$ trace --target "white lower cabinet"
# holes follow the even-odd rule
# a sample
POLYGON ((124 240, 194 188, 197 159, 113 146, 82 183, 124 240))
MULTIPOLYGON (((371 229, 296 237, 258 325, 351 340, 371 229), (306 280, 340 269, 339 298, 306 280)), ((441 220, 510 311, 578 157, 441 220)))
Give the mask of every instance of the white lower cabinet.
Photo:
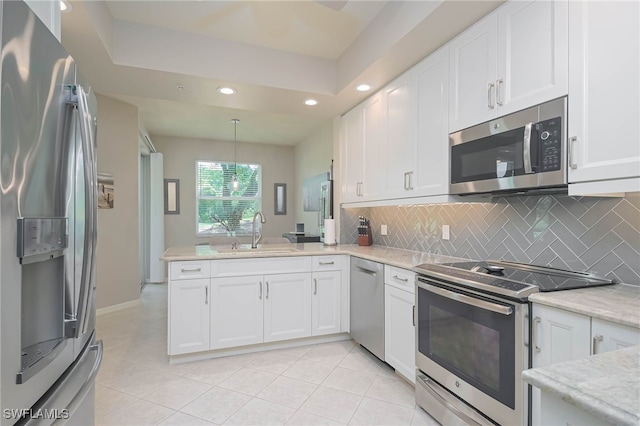
POLYGON ((191 279, 172 282, 169 288, 169 354, 174 355, 205 350, 209 349, 210 322, 209 317, 211 299, 210 295, 209 278, 191 279))
POLYGON ((414 292, 414 286, 415 274, 410 271, 385 265, 385 361, 399 373, 411 382, 415 384, 415 329, 413 316, 415 299, 414 292))
MULTIPOLYGON (((635 328, 588 316, 534 303, 532 307, 532 341, 533 345, 532 368, 541 367, 560 362, 569 361, 609 351, 640 344, 640 329, 635 328)), ((556 397, 542 393, 539 388, 533 387, 532 398, 532 425, 562 424, 598 424, 599 422, 575 407, 560 400, 556 397)))
POLYGON ((218 278, 211 279, 212 300, 211 305, 211 340, 210 349, 217 349, 259 343, 263 343, 263 299, 264 295, 263 276, 249 276, 218 278))
POLYGON ((276 341, 311 336, 312 322, 311 276, 307 273, 298 273, 296 274, 288 274, 270 275, 264 277, 264 342, 276 341))
POLYGON ((311 277, 309 273, 296 273, 223 278, 212 278, 211 283, 213 300, 211 314, 211 349, 216 349, 311 336, 311 277))
POLYGON ((195 352, 221 349, 338 333, 348 331, 343 321, 344 309, 348 309, 348 299, 344 299, 345 285, 348 280, 345 271, 349 264, 342 255, 279 257, 255 259, 241 259, 170 262, 168 351, 171 356, 195 352))
POLYGON ((341 332, 341 309, 342 273, 338 270, 335 271, 331 271, 313 272, 312 277, 313 287, 311 301, 311 334, 314 336, 341 332))

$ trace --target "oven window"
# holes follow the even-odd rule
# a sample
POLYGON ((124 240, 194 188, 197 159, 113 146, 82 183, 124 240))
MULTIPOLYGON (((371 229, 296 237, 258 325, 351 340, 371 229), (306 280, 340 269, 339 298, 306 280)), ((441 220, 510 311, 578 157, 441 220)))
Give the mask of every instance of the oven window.
POLYGON ((451 183, 458 183, 517 176, 525 174, 523 161, 524 127, 501 133, 451 147, 451 183))
POLYGON ((419 315, 418 330, 418 346, 421 353, 449 371, 495 399, 514 409, 515 396, 515 315, 504 315, 470 305, 429 292, 419 287, 418 310, 419 315))

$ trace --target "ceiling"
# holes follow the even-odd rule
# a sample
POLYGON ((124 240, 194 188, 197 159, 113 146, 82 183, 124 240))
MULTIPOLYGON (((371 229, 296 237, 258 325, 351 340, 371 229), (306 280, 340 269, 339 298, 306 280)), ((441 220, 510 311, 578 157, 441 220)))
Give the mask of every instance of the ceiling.
POLYGON ((358 93, 354 88, 358 83, 366 82, 378 89, 499 5, 501 1, 462 0, 382 1, 343 0, 251 1, 84 0, 71 2, 73 11, 62 14, 62 42, 77 62, 96 92, 138 106, 140 123, 151 136, 170 136, 233 140, 234 129, 230 119, 238 117, 237 140, 245 142, 294 145, 312 135, 323 125, 352 108, 372 93, 358 93), (224 85, 237 89, 234 95, 223 95, 216 90, 224 85), (311 107, 302 102, 309 98, 317 99, 318 105, 311 107))

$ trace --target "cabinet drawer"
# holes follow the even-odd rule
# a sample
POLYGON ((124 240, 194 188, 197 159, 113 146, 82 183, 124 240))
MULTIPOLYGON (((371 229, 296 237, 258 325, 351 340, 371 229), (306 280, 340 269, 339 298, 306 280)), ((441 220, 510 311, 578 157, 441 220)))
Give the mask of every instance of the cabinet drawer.
POLYGON ((385 283, 392 286, 409 292, 413 294, 415 293, 415 273, 411 271, 405 269, 399 268, 393 266, 385 265, 385 283))
POLYGON ((172 280, 176 280, 200 278, 210 278, 210 260, 204 260, 202 261, 188 261, 170 262, 170 277, 172 280))
POLYGON ((329 256, 313 256, 313 271, 334 270, 341 270, 342 266, 342 262, 343 256, 337 255, 331 255, 329 256))

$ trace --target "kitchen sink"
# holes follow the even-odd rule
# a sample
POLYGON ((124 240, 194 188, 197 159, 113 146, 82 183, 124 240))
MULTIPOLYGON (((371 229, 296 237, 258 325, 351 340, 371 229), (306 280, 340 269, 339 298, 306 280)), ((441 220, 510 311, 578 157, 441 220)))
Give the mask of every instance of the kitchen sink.
POLYGON ((231 254, 235 254, 244 256, 249 255, 279 254, 292 253, 298 251, 296 248, 280 247, 267 247, 261 246, 257 248, 252 248, 249 246, 244 246, 244 245, 237 248, 217 248, 216 250, 219 254, 223 254, 227 255, 231 254))

